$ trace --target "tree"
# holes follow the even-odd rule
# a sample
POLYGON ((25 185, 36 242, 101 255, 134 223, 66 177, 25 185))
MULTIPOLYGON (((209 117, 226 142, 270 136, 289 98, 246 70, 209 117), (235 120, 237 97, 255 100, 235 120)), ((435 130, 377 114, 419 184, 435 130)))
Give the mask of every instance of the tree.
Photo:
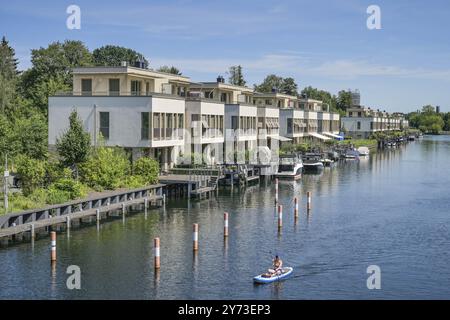
POLYGON ((31 109, 26 115, 17 118, 14 122, 14 129, 15 153, 26 155, 33 158, 42 160, 47 158, 48 141, 47 124, 45 116, 31 109))
POLYGON ((176 75, 182 75, 182 74, 179 69, 173 66, 169 67, 165 65, 163 66, 162 66, 156 71, 168 73, 176 75))
POLYGON ((229 69, 229 83, 233 85, 240 86, 245 86, 246 84, 246 80, 245 82, 244 77, 242 72, 242 68, 239 64, 238 66, 231 66, 229 69))
POLYGON ((281 85, 281 92, 282 92, 289 95, 297 96, 298 94, 297 89, 298 87, 294 79, 290 77, 286 78, 284 78, 281 85))
POLYGON ((20 78, 19 89, 24 98, 29 99, 32 105, 39 108, 45 115, 47 112, 48 100, 48 96, 55 94, 58 91, 71 91, 73 82, 72 75, 72 69, 76 67, 88 66, 92 65, 92 56, 87 47, 80 41, 67 40, 64 42, 53 42, 47 48, 33 49, 31 56, 32 67, 28 70, 24 72, 20 78))
POLYGON ((274 74, 271 74, 267 76, 266 77, 261 84, 257 85, 255 83, 254 87, 255 91, 264 93, 268 93, 273 91, 274 89, 276 92, 280 92, 282 88, 283 82, 283 78, 279 77, 274 74))
POLYGON ((74 109, 69 117, 69 129, 63 134, 61 138, 57 138, 56 144, 56 148, 61 158, 61 163, 66 166, 70 167, 74 172, 76 177, 78 178, 78 169, 79 165, 87 161, 90 149, 90 135, 85 131, 76 111, 74 109))
POLYGON ((10 47, 8 42, 3 35, 0 45, 0 75, 4 77, 5 79, 9 80, 16 77, 19 73, 17 69, 18 61, 15 57, 15 50, 11 47, 10 47))
POLYGON ((427 105, 422 107, 422 113, 430 114, 435 113, 435 109, 436 110, 434 106, 430 105, 427 105))
POLYGON ((37 160, 32 158, 25 155, 19 155, 16 161, 17 172, 21 178, 22 188, 24 195, 28 195, 32 193, 36 189, 43 186, 45 182, 46 172, 46 161, 37 160))
POLYGON ((133 66, 134 66, 135 62, 140 61, 144 62, 145 68, 149 64, 146 58, 142 54, 135 51, 131 49, 119 46, 110 45, 106 45, 101 47, 94 50, 93 53, 94 64, 98 66, 120 66, 123 60, 133 66))
POLYGON ((343 111, 346 111, 352 104, 352 96, 350 91, 344 90, 342 90, 338 92, 338 94, 336 106, 339 109, 343 111))
POLYGON ((130 171, 130 163, 123 149, 102 146, 95 149, 92 154, 84 164, 80 166, 81 179, 89 186, 100 192, 105 189, 109 190, 113 190, 123 185, 130 171))

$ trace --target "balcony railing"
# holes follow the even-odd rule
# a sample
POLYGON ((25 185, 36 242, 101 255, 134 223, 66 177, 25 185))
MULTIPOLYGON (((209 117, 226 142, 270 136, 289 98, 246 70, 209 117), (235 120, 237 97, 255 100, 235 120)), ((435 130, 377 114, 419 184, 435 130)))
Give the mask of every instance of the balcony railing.
POLYGON ((69 97, 78 96, 102 96, 100 97, 106 96, 117 97, 121 96, 132 97, 153 97, 151 96, 169 97, 179 99, 184 99, 184 97, 179 95, 173 94, 154 92, 148 92, 126 91, 119 91, 121 92, 115 91, 71 91, 69 92, 59 91, 54 95, 57 96, 69 97))

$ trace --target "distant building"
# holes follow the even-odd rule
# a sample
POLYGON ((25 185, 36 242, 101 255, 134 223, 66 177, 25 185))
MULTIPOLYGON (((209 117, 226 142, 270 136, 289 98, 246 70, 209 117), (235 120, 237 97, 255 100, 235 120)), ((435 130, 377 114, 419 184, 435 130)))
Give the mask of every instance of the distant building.
POLYGON ((357 89, 349 92, 351 92, 352 107, 360 106, 361 105, 360 98, 360 91, 357 89))
POLYGON ((436 113, 440 113, 440 106, 436 106, 436 113))

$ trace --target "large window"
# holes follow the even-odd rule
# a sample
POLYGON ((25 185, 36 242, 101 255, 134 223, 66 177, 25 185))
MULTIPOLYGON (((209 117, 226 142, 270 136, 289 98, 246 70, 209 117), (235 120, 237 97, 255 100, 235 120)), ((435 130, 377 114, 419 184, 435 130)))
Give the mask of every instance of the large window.
POLYGON ((153 116, 153 139, 158 140, 161 138, 161 124, 160 120, 161 118, 160 113, 154 113, 153 116))
POLYGON ((81 85, 82 95, 87 96, 93 95, 92 94, 92 79, 82 79, 81 81, 81 85))
POLYGON ((100 112, 99 114, 100 122, 100 126, 99 130, 103 137, 103 138, 108 139, 110 138, 110 117, 109 112, 100 112))
POLYGON ((141 91, 141 82, 136 80, 132 80, 131 83, 131 95, 138 96, 140 95, 141 91))
POLYGON ((149 112, 142 112, 141 115, 141 139, 144 140, 148 140, 149 138, 149 112))
POLYGON ((232 116, 231 119, 231 129, 235 130, 238 129, 238 117, 236 116, 232 116))
POLYGON ((361 128, 361 123, 359 120, 357 123, 357 130, 360 130, 361 128))
POLYGON ((109 79, 109 95, 112 96, 118 96, 120 93, 120 79, 109 79))

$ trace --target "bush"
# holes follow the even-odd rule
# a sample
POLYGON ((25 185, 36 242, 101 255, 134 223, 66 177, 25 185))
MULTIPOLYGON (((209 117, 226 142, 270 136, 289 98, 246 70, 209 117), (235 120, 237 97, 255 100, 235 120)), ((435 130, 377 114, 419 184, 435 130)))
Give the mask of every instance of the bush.
POLYGON ((47 162, 42 160, 36 160, 24 155, 22 155, 17 157, 16 162, 17 168, 17 172, 20 176, 22 183, 22 191, 25 196, 31 194, 35 189, 44 185, 46 176, 46 172, 47 162))
POLYGON ((110 190, 116 189, 122 185, 130 171, 130 163, 122 149, 117 148, 103 147, 98 147, 84 164, 80 167, 81 179, 86 185, 98 191, 101 191, 105 189, 110 190))
POLYGON ((88 192, 88 188, 83 184, 80 182, 70 178, 64 178, 59 180, 51 185, 50 184, 49 190, 52 189, 65 192, 68 194, 70 200, 81 198, 86 196, 88 192))
POLYGON ((134 169, 134 175, 142 177, 144 184, 154 184, 158 182, 159 170, 159 163, 155 160, 153 158, 145 157, 141 157, 135 162, 134 169))
POLYGON ((145 180, 145 178, 141 176, 137 175, 132 175, 134 176, 128 176, 125 180, 123 186, 124 187, 132 189, 142 187, 148 184, 145 180))

